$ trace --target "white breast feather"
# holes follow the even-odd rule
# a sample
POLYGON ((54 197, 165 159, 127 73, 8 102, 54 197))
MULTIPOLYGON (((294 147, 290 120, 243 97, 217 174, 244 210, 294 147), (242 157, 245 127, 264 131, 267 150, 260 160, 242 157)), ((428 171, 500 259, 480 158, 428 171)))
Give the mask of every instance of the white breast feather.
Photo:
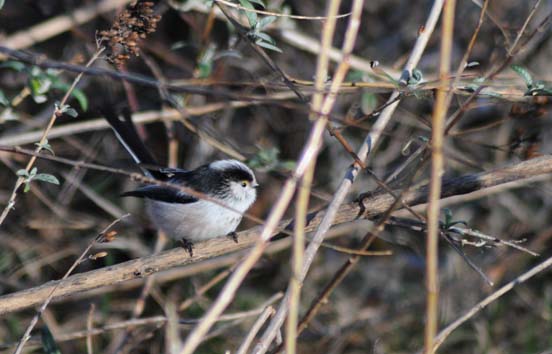
MULTIPOLYGON (((179 240, 183 238, 193 242, 210 239, 219 236, 226 235, 236 230, 242 218, 241 214, 212 202, 202 200, 188 204, 168 203, 148 200, 147 208, 152 220, 156 225, 157 228, 165 232, 169 237, 179 240)), ((254 200, 235 200, 229 204, 238 211, 245 212, 254 201, 254 200)))

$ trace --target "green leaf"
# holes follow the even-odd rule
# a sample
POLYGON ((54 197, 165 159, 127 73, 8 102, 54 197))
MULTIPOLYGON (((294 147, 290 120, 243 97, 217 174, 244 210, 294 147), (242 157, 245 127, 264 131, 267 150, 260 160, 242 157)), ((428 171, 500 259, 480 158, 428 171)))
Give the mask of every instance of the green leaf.
POLYGON ((37 171, 37 167, 33 167, 30 172, 29 175, 30 178, 32 178, 36 175, 37 171))
POLYGON ((56 342, 52 334, 47 326, 45 325, 41 330, 41 335, 42 347, 44 351, 45 354, 61 354, 61 351, 60 351, 56 342))
POLYGON ((7 68, 20 72, 24 70, 26 66, 22 63, 17 61, 7 61, 7 62, 0 64, 0 68, 7 68))
POLYGON ((235 50, 224 50, 218 52, 213 56, 213 60, 217 60, 223 58, 228 58, 243 59, 243 57, 240 52, 239 52, 235 50))
POLYGON ((39 153, 41 150, 45 150, 49 151, 52 155, 56 155, 55 154, 50 144, 49 144, 47 139, 46 138, 43 144, 37 143, 34 144, 39 148, 39 153))
POLYGON ((550 87, 538 86, 540 87, 536 87, 529 90, 524 94, 527 96, 552 96, 552 87, 550 87))
POLYGON ((481 77, 477 77, 479 78, 475 78, 470 84, 466 86, 466 89, 471 92, 473 92, 477 90, 481 85, 481 84, 485 82, 485 78, 481 77))
POLYGON ((469 224, 465 221, 461 220, 457 221, 452 221, 448 226, 448 228, 450 228, 456 225, 461 224, 465 226, 466 228, 468 225, 469 224))
POLYGON ((32 78, 29 82, 29 86, 31 90, 32 95, 39 95, 39 90, 41 85, 39 80, 35 78, 32 78))
POLYGON ((279 52, 280 52, 281 54, 282 50, 272 44, 259 40, 260 41, 256 41, 256 44, 267 49, 279 52))
POLYGON ((33 180, 37 180, 53 184, 58 185, 60 184, 59 180, 54 176, 50 174, 40 173, 33 177, 33 180))
POLYGON ((253 168, 259 168, 271 166, 278 162, 279 150, 275 147, 271 147, 273 148, 268 148, 260 150, 247 164, 253 168))
POLYGON ((171 50, 175 50, 183 48, 188 46, 192 46, 190 44, 190 42, 186 41, 178 41, 173 44, 172 44, 170 48, 171 50))
POLYGON ((17 176, 22 177, 28 177, 29 175, 29 174, 26 169, 21 169, 16 172, 16 174, 17 176))
POLYGON ((423 76, 422 72, 418 69, 414 69, 408 81, 408 85, 415 85, 421 82, 423 78, 423 76))
POLYGON ((296 166, 296 162, 295 161, 287 160, 289 161, 284 161, 279 163, 278 165, 279 169, 281 169, 287 171, 291 171, 295 170, 296 166))
POLYGON ((209 45, 202 54, 198 64, 199 74, 199 78, 206 78, 212 73, 214 57, 216 52, 216 47, 213 45, 209 45))
POLYGON ((249 10, 255 10, 253 5, 251 4, 249 0, 239 0, 240 4, 247 10, 244 10, 245 14, 247 18, 251 28, 255 27, 257 23, 257 14, 253 11, 246 11, 249 10))
POLYGON ((36 78, 37 85, 36 90, 37 94, 44 94, 48 92, 52 86, 53 81, 47 76, 46 75, 42 75, 36 78))
POLYGON ((261 29, 265 28, 277 19, 275 16, 266 16, 259 21, 258 28, 261 29))
POLYGON ((7 106, 11 105, 9 100, 6 96, 2 90, 0 90, 0 105, 7 106))
POLYGON ((249 1, 257 4, 263 7, 263 8, 267 8, 266 7, 265 3, 261 0, 249 0, 249 1))
POLYGON ((29 182, 25 182, 24 193, 25 193, 29 192, 30 188, 30 184, 29 182))
POLYGON ((31 94, 33 98, 36 103, 43 103, 48 99, 45 95, 49 90, 51 88, 52 82, 48 77, 40 72, 37 72, 34 67, 31 74, 32 76, 29 81, 29 87, 31 90, 31 94))
POLYGON ((2 9, 5 3, 5 0, 0 0, 0 11, 2 9))
POLYGON ((357 82, 362 81, 364 77, 364 72, 359 70, 350 70, 347 75, 346 77, 346 81, 357 82))
POLYGON ((361 108, 362 112, 366 115, 369 114, 374 111, 374 110, 377 106, 377 97, 375 94, 368 92, 364 92, 361 97, 361 108))
POLYGON ((533 87, 533 79, 531 75, 528 70, 518 65, 513 65, 512 64, 511 69, 519 75, 525 82, 528 89, 531 90, 533 87))
MULTIPOLYGON (((71 96, 75 98, 83 111, 87 111, 88 105, 88 100, 86 96, 82 90, 78 89, 74 89, 71 94, 71 96)), ((60 90, 64 92, 65 93, 70 89, 71 85, 68 84, 56 79, 51 79, 52 83, 52 88, 60 90)), ((59 77, 56 73, 55 78, 59 77)))
POLYGON ((443 210, 445 217, 445 227, 447 228, 449 227, 451 222, 452 222, 452 211, 448 208, 444 208, 443 210))
POLYGON ((43 103, 47 101, 47 97, 44 95, 32 95, 32 97, 35 102, 35 103, 39 104, 43 103))
POLYGON ((18 113, 15 112, 9 107, 0 112, 0 121, 11 121, 18 120, 18 113))
POLYGON ((72 95, 78 102, 82 110, 83 111, 87 111, 88 107, 88 100, 86 96, 82 90, 78 89, 74 89, 72 93, 72 95))
POLYGON ((276 43, 269 35, 263 32, 258 32, 253 35, 255 36, 262 41, 275 45, 276 43))
POLYGON ((199 78, 205 79, 203 78, 208 78, 212 71, 212 64, 210 63, 203 62, 198 64, 199 72, 199 78))
POLYGON ((78 116, 78 112, 73 108, 69 107, 66 107, 63 111, 63 113, 68 115, 72 117, 72 118, 76 118, 78 116))
POLYGON ((377 75, 382 76, 386 78, 392 83, 396 86, 399 86, 399 81, 396 80, 389 74, 384 70, 379 67, 379 63, 375 62, 372 66, 371 64, 371 68, 377 75))

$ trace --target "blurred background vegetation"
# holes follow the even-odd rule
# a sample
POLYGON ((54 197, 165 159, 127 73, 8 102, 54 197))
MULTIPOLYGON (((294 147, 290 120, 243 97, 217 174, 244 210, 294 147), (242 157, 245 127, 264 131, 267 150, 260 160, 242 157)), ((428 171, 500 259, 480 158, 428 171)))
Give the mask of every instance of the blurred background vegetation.
MULTIPOLYGON (((161 82, 207 89, 208 95, 175 92, 94 75, 85 75, 59 115, 45 147, 57 156, 134 171, 138 171, 97 110, 106 104, 129 107, 148 147, 166 164, 190 169, 215 159, 240 156, 254 169, 261 184, 259 198, 250 213, 264 219, 296 162, 311 127, 307 108, 285 85, 279 73, 264 62, 224 16, 200 0, 155 2, 152 6, 156 20, 145 38, 131 38, 130 52, 139 56, 120 57, 120 44, 112 47, 92 66, 147 76, 161 82), (190 113, 185 121, 197 131, 187 130, 175 105, 190 113), (263 96, 264 100, 239 100, 250 95, 263 96)), ((449 115, 459 108, 473 90, 484 84, 488 86, 465 110, 445 142, 446 177, 477 173, 552 152, 550 101, 546 91, 552 78, 549 17, 552 10, 552 0, 539 1, 512 62, 517 70, 508 67, 485 83, 477 79, 503 60, 534 6, 535 1, 492 0, 469 59, 470 65, 457 84, 449 115), (527 97, 530 81, 538 81, 545 94, 527 97)), ((37 172, 57 178, 58 186, 48 176, 31 181, 28 193, 19 192, 15 205, 0 228, 0 294, 7 294, 59 279, 102 228, 128 211, 133 215, 117 226, 117 240, 97 247, 92 253, 107 252, 97 259, 84 261, 77 269, 79 273, 151 254, 157 242, 140 200, 118 198, 118 194, 136 185, 123 176, 37 161, 37 172)), ((425 233, 390 225, 371 248, 392 251, 391 257, 363 257, 351 275, 340 285, 298 341, 300 353, 412 353, 423 346, 425 300, 424 265, 425 233)), ((507 189, 495 189, 445 202, 454 220, 464 221, 468 227, 505 240, 526 240, 522 245, 542 255, 537 258, 512 248, 466 245, 462 250, 496 285, 491 287, 445 242, 440 243, 440 329, 498 288, 550 254, 552 231, 552 191, 549 177, 507 189)), ((434 1, 372 0, 364 3, 361 26, 353 53, 360 60, 352 66, 346 82, 367 84, 342 88, 330 118, 355 151, 362 142, 392 90, 434 1), (379 61, 378 70, 370 70, 370 61, 379 61)), ((29 51, 59 62, 83 65, 97 50, 96 39, 105 35, 125 6, 113 6, 113 10, 95 13, 95 6, 109 2, 86 0, 6 1, 0 12, 0 45, 29 51), (70 25, 52 35, 45 33, 63 23, 59 16, 67 16, 70 25), (92 14, 87 22, 77 20, 82 13, 92 14), (32 28, 42 25, 37 37, 32 28)), ((498 300, 460 328, 443 344, 442 353, 547 353, 552 351, 552 286, 549 274, 542 274, 498 300)), ((194 298, 177 316, 184 319, 199 318, 217 295, 224 281, 200 296, 194 297, 202 286, 237 262, 237 257, 225 262, 208 260, 192 274, 183 267, 161 274, 150 290, 139 317, 152 320, 129 329, 106 330, 92 338, 96 353, 170 353, 171 337, 165 322, 153 321, 194 298)), ((417 67, 426 85, 412 84, 370 160, 369 169, 383 181, 413 156, 400 175, 388 182, 393 189, 428 181, 429 171, 426 154, 412 155, 428 142, 439 58, 439 25, 417 67)), ((67 91, 76 73, 34 66, 5 57, 0 63, 0 145, 35 147, 51 116, 55 104, 67 91)), ((248 34, 308 99, 312 92, 322 20, 247 14, 227 6, 228 11, 249 30, 248 34)), ((49 329, 62 353, 86 352, 86 336, 63 341, 62 335, 85 330, 88 317, 97 328, 130 320, 145 283, 141 280, 65 298, 48 306, 38 327, 49 329)), ((255 309, 287 286, 290 270, 290 253, 287 249, 263 257, 240 289, 228 313, 255 309)), ((326 133, 316 169, 310 209, 320 209, 328 203, 352 159, 335 138, 326 133)), ((302 289, 302 314, 348 255, 322 247, 302 289)), ((217 325, 198 353, 219 353, 237 349, 256 317, 246 317, 217 325)), ((458 66, 479 20, 481 2, 457 1, 453 48, 453 71, 458 66)), ((267 0, 263 3, 244 1, 256 9, 281 14, 324 16, 326 1, 267 0)), ((29 309, 0 317, 0 348, 10 353, 35 313, 29 309)), ((29 159, 25 156, 0 152, 0 205, 7 205, 18 175, 29 159)), ((365 221, 334 230, 342 236, 329 242, 354 249, 370 225, 365 221)), ((363 173, 351 189, 349 200, 379 187, 368 173, 363 173)), ((333 45, 340 49, 348 20, 346 16, 338 21, 333 45)), ((44 350, 37 331, 25 350, 38 353, 44 350)), ((340 13, 349 13, 351 1, 342 1, 340 13)), ((191 325, 182 325, 178 336, 183 340, 191 325)), ((243 220, 240 230, 256 225, 250 220, 243 220)), ((293 204, 285 215, 293 217, 293 204)))

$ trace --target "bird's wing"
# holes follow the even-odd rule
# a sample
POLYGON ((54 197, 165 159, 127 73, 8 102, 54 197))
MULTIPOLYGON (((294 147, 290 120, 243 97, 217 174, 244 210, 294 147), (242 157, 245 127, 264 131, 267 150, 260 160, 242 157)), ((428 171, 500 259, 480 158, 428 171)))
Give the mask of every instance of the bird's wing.
MULTIPOLYGON (((148 185, 135 190, 123 193, 121 196, 131 196, 172 203, 188 204, 200 200, 176 188, 172 188, 168 186, 152 185, 148 185)), ((156 170, 157 174, 162 175, 162 180, 165 180, 176 185, 189 186, 189 182, 193 177, 194 172, 176 168, 164 168, 156 170)))
POLYGON ((135 190, 126 192, 120 195, 124 197, 129 196, 143 198, 170 203, 186 204, 198 201, 198 199, 183 192, 169 187, 164 186, 152 185, 148 185, 135 190))

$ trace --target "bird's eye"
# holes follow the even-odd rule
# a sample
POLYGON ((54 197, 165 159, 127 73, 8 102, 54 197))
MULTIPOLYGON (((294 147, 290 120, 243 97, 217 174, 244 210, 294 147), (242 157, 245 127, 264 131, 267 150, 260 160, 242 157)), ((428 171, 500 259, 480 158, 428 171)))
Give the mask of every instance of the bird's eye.
POLYGON ((246 186, 247 188, 248 182, 246 181, 242 181, 241 184, 241 186, 245 188, 246 186))

